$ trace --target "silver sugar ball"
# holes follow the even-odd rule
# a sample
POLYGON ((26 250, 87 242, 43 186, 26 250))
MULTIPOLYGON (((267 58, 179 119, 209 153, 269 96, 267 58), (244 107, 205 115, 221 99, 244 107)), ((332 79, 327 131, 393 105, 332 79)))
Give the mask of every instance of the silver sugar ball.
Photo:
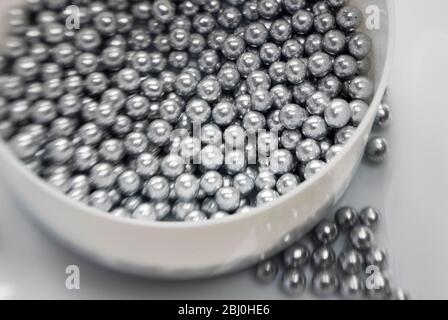
POLYGON ((323 50, 323 37, 322 35, 317 33, 313 33, 313 34, 308 35, 305 40, 304 47, 305 52, 310 56, 323 50))
POLYGON ((210 216, 217 213, 219 211, 219 207, 214 199, 215 198, 208 197, 203 200, 201 204, 201 210, 206 214, 209 216, 210 216))
POLYGON ((375 125, 379 127, 385 127, 390 123, 391 119, 391 112, 390 107, 388 104, 383 102, 379 105, 378 110, 376 114, 375 121, 375 125))
POLYGON ((139 176, 135 171, 131 170, 126 170, 120 174, 117 179, 117 184, 119 189, 122 194, 127 195, 127 196, 136 194, 140 189, 141 184, 141 180, 139 176))
POLYGON ((182 174, 176 178, 175 185, 175 189, 177 197, 182 200, 186 201, 193 200, 196 196, 199 189, 199 181, 195 176, 191 174, 185 173, 186 174, 182 174))
POLYGON ((149 141, 154 144, 159 146, 164 145, 169 141, 173 129, 172 127, 167 121, 163 120, 154 120, 148 126, 146 131, 146 135, 149 141))
POLYGON ((329 106, 331 102, 330 98, 324 93, 318 91, 313 93, 312 93, 306 102, 308 112, 311 114, 316 115, 320 115, 324 113, 324 112, 329 106))
POLYGON ((336 293, 339 289, 340 281, 337 275, 334 271, 330 270, 322 270, 317 272, 313 275, 312 282, 312 287, 315 294, 322 297, 327 297, 332 295, 336 293))
POLYGON ((267 41, 269 34, 269 32, 265 25, 259 22, 254 22, 250 24, 249 24, 246 29, 244 34, 244 38, 246 42, 249 46, 255 47, 259 47, 267 41))
POLYGON ((347 274, 357 274, 361 272, 364 264, 364 260, 362 255, 356 250, 352 249, 348 249, 341 253, 338 259, 339 266, 342 271, 347 274))
POLYGON ((324 112, 325 120, 328 125, 333 128, 341 128, 348 124, 351 118, 351 110, 349 105, 346 100, 340 99, 335 99, 330 102, 330 105, 326 108, 324 112))
POLYGON ((358 64, 356 60, 356 59, 349 55, 340 55, 335 59, 333 67, 334 67, 334 71, 335 75, 343 79, 347 79, 351 78, 357 74, 358 70, 358 64))
POLYGON ((287 60, 289 60, 295 58, 301 58, 304 52, 304 46, 298 41, 294 39, 287 39, 283 44, 281 50, 282 56, 287 60))
POLYGON ((215 199, 221 211, 222 210, 228 212, 232 212, 238 208, 240 200, 240 195, 239 191, 235 188, 231 187, 222 187, 216 192, 215 199))
POLYGON ((350 37, 348 45, 348 50, 352 56, 359 60, 366 58, 369 54, 372 48, 372 42, 369 36, 363 33, 359 32, 356 33, 350 37))
POLYGON ((294 159, 292 154, 288 150, 282 149, 277 149, 279 150, 274 150, 270 156, 270 170, 275 174, 280 175, 285 174, 289 172, 293 169, 294 165, 294 159))
POLYGON ((277 276, 279 269, 278 263, 274 260, 267 260, 260 263, 256 266, 256 272, 255 270, 256 278, 259 282, 260 282, 264 284, 268 284, 273 282, 277 276))
POLYGON ((369 249, 372 247, 374 240, 374 236, 372 232, 369 227, 363 226, 355 226, 351 231, 349 236, 350 238, 350 242, 354 248, 360 250, 364 251, 369 249))
POLYGON ((303 163, 307 163, 308 162, 319 158, 321 154, 320 145, 315 140, 311 139, 306 139, 301 141, 297 144, 296 151, 296 156, 299 161, 303 163))
POLYGON ((314 22, 314 27, 319 33, 323 34, 329 31, 335 27, 336 21, 334 15, 329 12, 325 12, 320 14, 315 17, 314 22))
POLYGON ((279 198, 279 195, 277 191, 270 189, 262 189, 256 196, 256 204, 257 206, 261 206, 267 203, 269 203, 274 201, 279 198))
POLYGON ((345 126, 337 131, 335 135, 335 143, 342 145, 344 145, 354 134, 356 130, 356 128, 352 126, 345 126))
POLYGON ((338 239, 339 232, 338 228, 335 222, 327 220, 324 220, 317 225, 314 231, 317 239, 319 241, 323 244, 330 244, 336 241, 337 237, 338 239))
POLYGON ((302 138, 302 136, 300 132, 296 130, 283 130, 280 139, 281 146, 288 150, 293 150, 294 152, 297 146, 297 145, 302 138))
POLYGON ((308 62, 308 69, 311 74, 316 77, 320 78, 325 76, 332 70, 333 66, 332 60, 331 58, 327 53, 323 52, 316 52, 309 57, 308 62))
POLYGON ((284 0, 283 3, 283 5, 285 9, 288 13, 292 14, 299 10, 304 8, 306 5, 306 0, 284 0))
POLYGON ((92 185, 96 188, 101 189, 105 189, 109 188, 113 186, 115 182, 117 177, 114 172, 112 165, 107 163, 103 162, 94 165, 90 171, 89 180, 92 185))
POLYGON ((300 35, 308 34, 311 30, 313 28, 313 24, 314 18, 312 14, 306 10, 300 9, 293 14, 291 18, 291 22, 292 28, 294 32, 300 35))
POLYGON ((322 117, 318 116, 311 116, 305 120, 302 126, 302 132, 305 137, 313 139, 319 141, 323 140, 327 135, 328 129, 325 121, 322 117))
POLYGON ((368 266, 376 266, 383 270, 387 267, 388 261, 388 255, 386 251, 382 249, 378 248, 371 248, 365 255, 365 265, 368 266))
POLYGON ((315 249, 311 257, 312 261, 314 267, 318 269, 325 269, 329 268, 334 265, 336 259, 336 255, 332 247, 324 245, 315 249))
POLYGON ((132 132, 127 135, 126 136, 124 142, 124 146, 127 153, 131 155, 138 155, 144 152, 148 146, 148 142, 149 143, 147 138, 143 133, 139 132, 132 132))
POLYGON ((144 221, 157 221, 158 219, 157 213, 152 203, 141 203, 132 213, 132 218, 137 220, 144 221))
POLYGON ((208 219, 206 215, 202 211, 198 210, 194 210, 194 211, 189 212, 185 217, 184 221, 189 222, 196 222, 205 221, 208 219))
POLYGON ((303 175, 305 179, 309 179, 310 178, 322 170, 325 165, 325 162, 320 160, 312 160, 306 164, 303 170, 303 175))
POLYGON ((357 275, 346 275, 348 276, 343 276, 340 281, 340 287, 339 292, 342 297, 342 298, 346 299, 355 300, 360 300, 363 298, 364 292, 364 284, 361 278, 357 275))
POLYGON ((136 170, 137 174, 138 174, 144 178, 148 178, 154 176, 158 171, 160 167, 160 159, 156 156, 152 154, 148 153, 142 153, 137 157, 136 162, 136 170))
POLYGON ((349 106, 351 110, 352 115, 352 119, 351 120, 353 124, 357 126, 361 123, 365 116, 368 110, 368 106, 364 101, 360 100, 354 100, 349 103, 349 106))
POLYGON ((208 195, 215 195, 215 194, 223 185, 223 179, 221 174, 216 171, 208 171, 204 174, 203 174, 200 180, 200 186, 203 191, 208 195))
POLYGON ((98 161, 98 154, 96 150, 90 146, 84 145, 86 146, 81 146, 76 149, 74 153, 73 163, 76 169, 82 171, 88 170, 92 168, 98 161))
POLYGON ((292 95, 295 102, 301 104, 305 104, 310 97, 316 92, 316 88, 314 84, 306 80, 305 81, 298 85, 293 87, 292 95))
POLYGON ((337 12, 336 19, 337 23, 339 27, 346 31, 353 31, 357 29, 361 26, 362 22, 362 13, 360 9, 356 7, 348 6, 344 6, 337 12))
POLYGON ((215 124, 211 123, 206 123, 202 128, 201 135, 201 139, 202 143, 208 145, 208 144, 215 145, 220 145, 222 142, 222 133, 220 128, 215 124))
POLYGON ((214 145, 208 145, 204 147, 203 147, 200 154, 201 164, 202 167, 207 170, 216 170, 220 169, 224 161, 224 157, 222 152, 221 149, 214 145))
POLYGON ((185 168, 185 162, 183 158, 178 155, 172 154, 165 156, 161 163, 161 167, 160 167, 163 174, 167 177, 173 179, 177 177, 181 174, 182 174, 185 168))
POLYGON ((72 159, 75 149, 71 141, 65 138, 58 138, 46 144, 46 159, 54 163, 62 164, 67 162, 72 159))
POLYGON ((217 75, 217 79, 221 86, 223 90, 231 90, 235 88, 236 88, 241 79, 241 77, 237 69, 232 67, 224 67, 222 68, 221 68, 217 75))
POLYGON ((246 196, 248 195, 254 190, 255 186, 254 180, 251 177, 244 173, 238 173, 233 179, 233 186, 239 191, 242 196, 246 196))
POLYGON ((225 126, 230 125, 233 121, 236 115, 236 111, 234 105, 230 103, 226 102, 218 102, 220 103, 216 104, 212 111, 212 117, 215 123, 221 126, 225 126))
POLYGON ((280 121, 285 128, 293 130, 298 128, 302 126, 308 115, 307 111, 298 105, 294 104, 288 104, 281 108, 279 116, 280 121))
POLYGON ((274 21, 272 23, 269 28, 269 33, 271 38, 277 43, 282 43, 289 39, 291 35, 292 31, 292 28, 289 22, 282 18, 274 21))
POLYGON ((287 294, 291 296, 299 296, 305 291, 307 283, 306 275, 300 270, 296 268, 289 268, 284 274, 282 278, 281 286, 283 291, 287 294))
POLYGON ((154 176, 148 180, 144 186, 143 194, 155 201, 162 201, 168 198, 170 190, 170 186, 169 182, 165 177, 161 176, 154 176))
POLYGON ((376 227, 379 223, 380 218, 380 214, 379 210, 373 207, 365 207, 360 211, 359 216, 359 220, 362 225, 372 228, 372 229, 376 227))
POLYGON ((295 244, 283 252, 283 259, 286 267, 290 268, 288 267, 304 268, 307 264, 310 258, 310 254, 309 250, 304 244, 298 243, 299 244, 295 244))
POLYGON ((274 83, 278 84, 286 82, 286 73, 285 75, 286 69, 286 63, 285 63, 281 61, 274 61, 269 67, 269 68, 268 72, 271 79, 274 83))
POLYGON ((245 41, 241 37, 234 35, 229 35, 225 40, 222 45, 221 50, 224 57, 231 60, 235 60, 238 59, 245 49, 245 41))
POLYGON ((381 300, 391 297, 391 286, 390 282, 388 278, 384 273, 376 272, 369 277, 368 278, 366 284, 366 291, 368 298, 372 299, 381 300))
POLYGON ((273 103, 273 98, 270 92, 264 89, 259 89, 255 90, 251 95, 251 104, 253 109, 257 111, 264 112, 265 112, 271 108, 273 103))
POLYGON ((257 54, 253 52, 245 52, 241 54, 240 54, 237 60, 236 65, 237 63, 237 68, 241 75, 244 77, 248 76, 250 73, 259 69, 261 65, 261 60, 258 54, 257 54))
POLYGON ((379 162, 384 161, 387 155, 388 151, 388 144, 385 138, 379 137, 371 137, 367 143, 365 153, 367 159, 373 162, 379 162))
POLYGON ((299 185, 300 181, 299 177, 291 173, 285 173, 284 175, 280 176, 276 183, 276 188, 280 195, 283 195, 290 192, 296 188, 299 185))
POLYGON ((208 102, 212 102, 216 101, 220 98, 222 91, 221 86, 217 80, 210 78, 204 78, 204 79, 200 81, 197 87, 197 93, 200 98, 208 102))
POLYGON ((364 76, 358 76, 353 79, 352 79, 348 85, 348 94, 354 99, 358 99, 366 101, 371 98, 374 92, 374 85, 371 79, 368 78, 364 76))
POLYGON ((294 58, 289 60, 288 60, 286 64, 285 73, 287 80, 292 84, 298 84, 304 81, 305 80, 307 71, 307 67, 305 63, 300 59, 294 58))
POLYGON ((347 207, 342 207, 336 211, 335 216, 335 220, 339 228, 343 230, 348 230, 352 228, 357 224, 358 220, 358 214, 356 210, 351 207, 345 206, 347 207))
POLYGON ((106 190, 95 190, 89 197, 89 204, 93 207, 103 211, 107 212, 112 209, 113 205, 112 201, 109 196, 106 190))
POLYGON ((152 9, 152 14, 155 19, 165 24, 170 22, 174 19, 175 13, 175 7, 171 1, 165 0, 157 0, 153 2, 152 9))

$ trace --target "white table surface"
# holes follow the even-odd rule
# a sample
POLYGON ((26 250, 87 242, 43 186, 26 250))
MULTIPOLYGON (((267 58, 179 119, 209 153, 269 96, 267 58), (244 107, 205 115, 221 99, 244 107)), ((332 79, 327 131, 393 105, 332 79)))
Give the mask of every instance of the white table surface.
MULTIPOLYGON (((446 15, 448 4, 447 0, 396 0, 397 27, 395 64, 390 82, 389 101, 394 111, 393 126, 382 132, 390 141, 390 156, 387 162, 380 166, 362 165, 343 201, 358 207, 369 204, 375 205, 385 211, 379 242, 390 251, 394 280, 411 293, 413 298, 425 298, 448 299, 448 155, 448 139, 447 135, 448 119, 448 22, 446 15)), ((253 280, 252 270, 208 280, 180 282, 160 281, 138 278, 116 273, 95 265, 61 247, 36 228, 9 192, 6 185, 0 179, 0 299, 23 298, 87 299, 91 298, 156 299, 174 298, 187 299, 284 299, 277 286, 262 287, 253 280), (79 266, 81 275, 81 290, 67 290, 65 286, 65 267, 73 264, 79 266)))

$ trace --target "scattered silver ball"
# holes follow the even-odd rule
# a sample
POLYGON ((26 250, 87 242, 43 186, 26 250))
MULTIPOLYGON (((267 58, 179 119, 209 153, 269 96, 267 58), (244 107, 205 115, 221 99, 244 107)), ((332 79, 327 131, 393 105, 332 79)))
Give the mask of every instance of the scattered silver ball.
POLYGON ((340 281, 340 292, 341 296, 345 299, 354 300, 360 300, 363 298, 364 294, 364 284, 362 280, 363 279, 356 275, 346 275, 348 276, 343 276, 340 281))
POLYGON ((286 267, 291 267, 302 268, 306 266, 310 258, 310 253, 308 248, 303 244, 298 243, 292 246, 285 251, 284 251, 283 255, 283 259, 286 267))
POLYGON ((350 241, 353 247, 356 249, 364 251, 369 249, 373 246, 374 236, 372 232, 369 227, 363 226, 356 226, 351 230, 350 235, 350 241))
POLYGON ((388 257, 387 252, 379 248, 371 248, 365 255, 365 264, 368 266, 376 266, 383 270, 386 268, 388 261, 388 257))
POLYGON ((379 223, 380 217, 380 213, 378 209, 371 207, 365 207, 360 211, 359 216, 359 220, 361 224, 370 228, 374 229, 379 223))
POLYGON ((358 220, 358 214, 356 210, 351 207, 343 207, 339 209, 338 209, 335 214, 335 220, 339 228, 343 230, 348 230, 352 228, 357 224, 358 220))
POLYGON ((338 260, 339 266, 342 271, 347 274, 357 274, 361 272, 364 264, 364 260, 362 255, 356 250, 351 249, 345 251, 341 253, 338 260))
POLYGON ((312 287, 315 294, 322 297, 327 297, 334 294, 338 291, 340 284, 339 278, 334 271, 330 270, 322 270, 317 272, 313 275, 312 282, 312 287))
POLYGON ((319 247, 313 252, 312 257, 312 262, 313 266, 317 269, 325 269, 329 268, 334 265, 334 264, 336 260, 336 255, 334 251, 330 246, 324 246, 326 245, 319 247))
POLYGON ((266 260, 257 265, 256 270, 256 277, 258 281, 264 284, 268 284, 273 282, 277 276, 279 269, 278 263, 276 261, 272 260, 266 260))
POLYGON ((291 296, 295 297, 301 295, 305 290, 307 283, 305 274, 297 268, 290 268, 284 273, 282 280, 282 288, 285 293, 291 296))
POLYGON ((388 152, 388 144, 385 138, 379 137, 373 137, 371 138, 370 138, 366 145, 365 154, 368 160, 373 162, 377 162, 377 163, 385 160, 388 152))
POLYGON ((375 125, 379 127, 385 127, 390 123, 391 119, 391 113, 390 106, 384 102, 379 105, 377 113, 375 119, 375 125))
POLYGON ((338 239, 339 232, 338 228, 335 222, 326 220, 324 220, 317 225, 314 232, 317 239, 319 241, 323 244, 330 244, 336 241, 337 237, 338 239))

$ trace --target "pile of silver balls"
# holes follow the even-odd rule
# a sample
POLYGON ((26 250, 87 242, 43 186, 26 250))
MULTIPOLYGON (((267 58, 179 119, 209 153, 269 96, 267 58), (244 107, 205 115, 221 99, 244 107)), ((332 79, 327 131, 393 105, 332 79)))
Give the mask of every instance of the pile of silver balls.
POLYGON ((259 264, 256 269, 256 277, 262 284, 268 284, 275 281, 280 269, 284 271, 281 280, 281 287, 286 294, 294 297, 301 296, 309 286, 312 292, 319 297, 326 297, 333 298, 337 296, 346 299, 385 299, 406 300, 410 297, 402 290, 392 286, 388 269, 388 255, 385 250, 378 248, 375 244, 374 230, 378 228, 380 220, 380 214, 378 210, 372 207, 365 207, 359 213, 351 207, 342 207, 336 211, 334 219, 321 221, 307 237, 285 250, 281 257, 281 265, 278 258, 267 260, 259 264))
POLYGON ((363 20, 361 11, 344 0, 103 0, 27 0, 26 5, 9 11, 9 32, 0 55, 0 135, 27 166, 46 181, 72 198, 117 216, 153 221, 198 221, 225 217, 277 199, 317 172, 341 150, 363 118, 374 90, 373 83, 369 78, 371 39, 359 30, 363 20), (194 126, 201 126, 200 135, 194 135, 194 126), (247 138, 256 134, 255 143, 247 138), (248 161, 254 154, 256 161, 248 161))

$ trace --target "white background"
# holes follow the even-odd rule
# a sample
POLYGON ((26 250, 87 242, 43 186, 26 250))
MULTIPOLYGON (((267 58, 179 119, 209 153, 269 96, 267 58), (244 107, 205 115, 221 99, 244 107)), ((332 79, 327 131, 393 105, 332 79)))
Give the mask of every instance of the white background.
MULTIPOLYGON (((381 133, 388 137, 391 149, 388 161, 382 166, 362 165, 343 201, 358 207, 369 204, 375 205, 385 211, 379 242, 390 251, 394 281, 410 292, 413 298, 425 298, 448 299, 448 106, 448 2, 444 0, 396 0, 397 27, 395 61, 390 82, 389 101, 394 111, 392 127, 381 133)), ((106 270, 67 251, 38 230, 26 216, 24 211, 0 179, 0 298, 137 298, 240 299, 280 299, 285 298, 275 285, 264 287, 257 284, 253 279, 251 270, 214 279, 183 282, 156 281, 127 276, 106 270), (71 292, 65 288, 65 267, 72 264, 79 265, 81 273, 81 290, 71 292)))

